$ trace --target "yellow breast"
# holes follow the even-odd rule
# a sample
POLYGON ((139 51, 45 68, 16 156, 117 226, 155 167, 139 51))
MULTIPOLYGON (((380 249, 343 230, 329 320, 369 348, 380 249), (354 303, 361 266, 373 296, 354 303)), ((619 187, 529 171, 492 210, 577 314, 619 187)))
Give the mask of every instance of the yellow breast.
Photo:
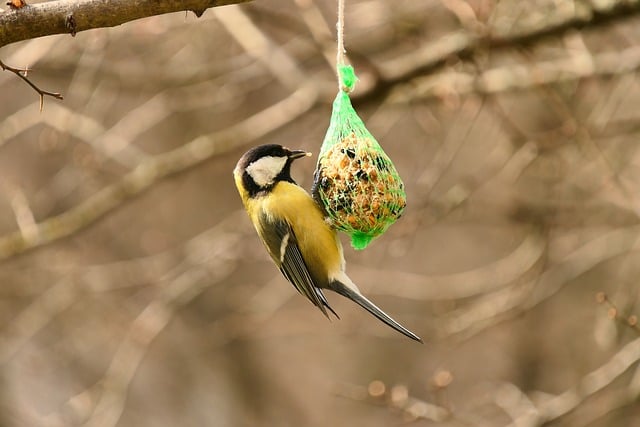
POLYGON ((256 215, 252 220, 256 220, 261 211, 276 218, 283 218, 291 225, 297 239, 302 254, 313 278, 318 286, 324 287, 330 279, 336 277, 343 269, 344 264, 342 248, 335 230, 331 228, 325 220, 322 212, 308 193, 300 186, 287 182, 279 182, 272 190, 270 196, 251 199, 247 202, 254 205, 247 208, 251 215, 256 215))

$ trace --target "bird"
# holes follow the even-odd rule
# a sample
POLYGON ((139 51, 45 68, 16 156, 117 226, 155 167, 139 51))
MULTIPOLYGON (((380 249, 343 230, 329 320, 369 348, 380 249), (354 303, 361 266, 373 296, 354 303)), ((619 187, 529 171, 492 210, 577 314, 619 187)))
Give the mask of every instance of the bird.
POLYGON ((336 230, 332 228, 323 211, 307 191, 297 184, 291 176, 291 166, 294 160, 312 155, 304 150, 291 150, 279 144, 267 144, 253 147, 240 158, 233 172, 235 183, 250 220, 273 261, 293 287, 309 300, 329 319, 328 311, 339 318, 325 297, 323 290, 330 290, 352 300, 388 326, 416 341, 423 342, 420 337, 393 319, 364 296, 356 285, 345 272, 345 263, 342 246, 336 230))

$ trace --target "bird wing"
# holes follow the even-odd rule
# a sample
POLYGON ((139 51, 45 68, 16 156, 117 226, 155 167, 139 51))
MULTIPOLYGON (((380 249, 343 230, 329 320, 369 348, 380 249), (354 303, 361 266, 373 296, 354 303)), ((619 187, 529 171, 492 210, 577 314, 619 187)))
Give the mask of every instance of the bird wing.
POLYGON ((258 222, 261 229, 260 235, 268 250, 271 256, 276 263, 287 280, 291 282, 298 292, 306 297, 328 317, 327 308, 338 317, 334 310, 330 307, 321 289, 316 286, 310 274, 309 270, 300 250, 296 236, 291 226, 286 220, 270 218, 267 214, 261 213, 258 218, 258 222))

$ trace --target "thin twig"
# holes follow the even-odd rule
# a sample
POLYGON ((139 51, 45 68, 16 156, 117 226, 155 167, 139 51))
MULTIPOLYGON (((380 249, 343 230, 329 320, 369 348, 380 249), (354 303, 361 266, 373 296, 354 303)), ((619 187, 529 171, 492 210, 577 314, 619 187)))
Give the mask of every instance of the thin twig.
POLYGON ((49 96, 61 100, 64 98, 60 93, 56 92, 52 92, 41 89, 30 80, 27 75, 30 70, 27 68, 22 69, 9 66, 0 60, 0 69, 12 72, 24 81, 39 94, 40 101, 39 106, 41 112, 43 108, 44 96, 49 96))
MULTIPOLYGON (((537 406, 537 412, 527 411, 515 419, 508 427, 538 426, 559 419, 576 409, 588 398, 608 386, 640 360, 640 337, 625 346, 605 363, 582 378, 576 386, 572 387, 561 394, 550 399, 537 406)), ((631 398, 637 398, 637 390, 633 390, 635 397, 631 398)))
POLYGON ((487 49, 494 51, 524 47, 547 40, 551 37, 559 37, 571 31, 588 27, 592 29, 629 19, 640 14, 640 1, 614 1, 608 0, 597 7, 581 2, 581 7, 571 14, 563 14, 517 32, 506 32, 498 28, 486 33, 473 34, 465 30, 450 33, 407 54, 400 56, 381 65, 377 71, 378 78, 375 83, 361 90, 351 98, 363 102, 371 98, 385 95, 399 83, 410 81, 416 77, 432 74, 439 69, 443 69, 451 58, 468 59, 487 49))
MULTIPOLYGON (((295 2, 299 9, 301 19, 302 19, 317 45, 321 48, 324 58, 332 68, 335 64, 333 63, 334 53, 334 44, 333 35, 329 24, 324 17, 318 6, 315 2, 308 0, 296 0, 295 2)), ((301 57, 296 55, 297 58, 302 61, 301 57)))
MULTIPOLYGON (((214 236, 218 246, 214 251, 209 244, 203 252, 193 240, 184 248, 188 254, 182 262, 160 278, 159 291, 133 321, 114 354, 108 367, 100 381, 70 398, 65 406, 73 407, 73 401, 80 397, 91 397, 89 405, 85 405, 77 416, 83 420, 85 426, 113 426, 117 424, 125 408, 127 392, 152 342, 161 334, 173 317, 176 310, 186 305, 210 286, 227 278, 236 269, 239 244, 242 238, 241 233, 225 232, 224 227, 228 220, 224 220, 205 233, 208 238, 214 236)), ((231 215, 231 221, 238 215, 231 215)))
POLYGON ((471 94, 492 95, 513 91, 522 91, 540 87, 598 77, 618 76, 636 72, 640 66, 640 48, 634 46, 618 51, 612 51, 593 54, 582 54, 552 60, 496 67, 477 73, 458 71, 449 71, 425 75, 414 79, 406 85, 396 85, 388 98, 391 103, 405 103, 417 100, 439 98, 449 94, 458 96, 473 95, 471 94))
POLYGON ((637 333, 640 333, 640 326, 638 323, 638 316, 634 314, 625 317, 620 314, 620 311, 616 304, 612 301, 609 298, 605 292, 598 292, 596 295, 596 301, 601 304, 606 304, 609 308, 607 314, 611 320, 615 320, 625 326, 630 328, 637 333))
POLYGON ((304 83, 305 76, 295 60, 287 53, 285 49, 277 44, 247 16, 241 8, 219 8, 214 11, 220 23, 229 33, 244 49, 248 55, 259 60, 286 89, 293 90, 304 83))
POLYGON ((444 317, 444 322, 438 325, 438 334, 442 337, 456 335, 462 339, 466 339, 479 332, 532 309, 558 293, 576 277, 588 271, 598 264, 617 256, 640 249, 640 241, 638 241, 639 226, 621 228, 605 233, 598 237, 587 242, 569 254, 558 264, 548 269, 538 277, 518 286, 512 286, 484 295, 465 307, 459 308, 451 312, 444 317))

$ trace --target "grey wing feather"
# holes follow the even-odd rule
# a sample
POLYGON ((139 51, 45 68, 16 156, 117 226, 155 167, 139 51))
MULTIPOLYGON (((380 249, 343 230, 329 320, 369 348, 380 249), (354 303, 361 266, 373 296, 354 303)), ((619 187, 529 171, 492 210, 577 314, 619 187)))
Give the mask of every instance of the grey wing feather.
POLYGON ((337 315, 329 305, 322 291, 315 284, 300 250, 295 234, 289 223, 283 220, 271 220, 265 215, 260 215, 259 219, 262 230, 261 236, 271 255, 285 277, 291 282, 298 292, 306 297, 323 312, 324 315, 328 317, 326 307, 337 317, 337 315))

